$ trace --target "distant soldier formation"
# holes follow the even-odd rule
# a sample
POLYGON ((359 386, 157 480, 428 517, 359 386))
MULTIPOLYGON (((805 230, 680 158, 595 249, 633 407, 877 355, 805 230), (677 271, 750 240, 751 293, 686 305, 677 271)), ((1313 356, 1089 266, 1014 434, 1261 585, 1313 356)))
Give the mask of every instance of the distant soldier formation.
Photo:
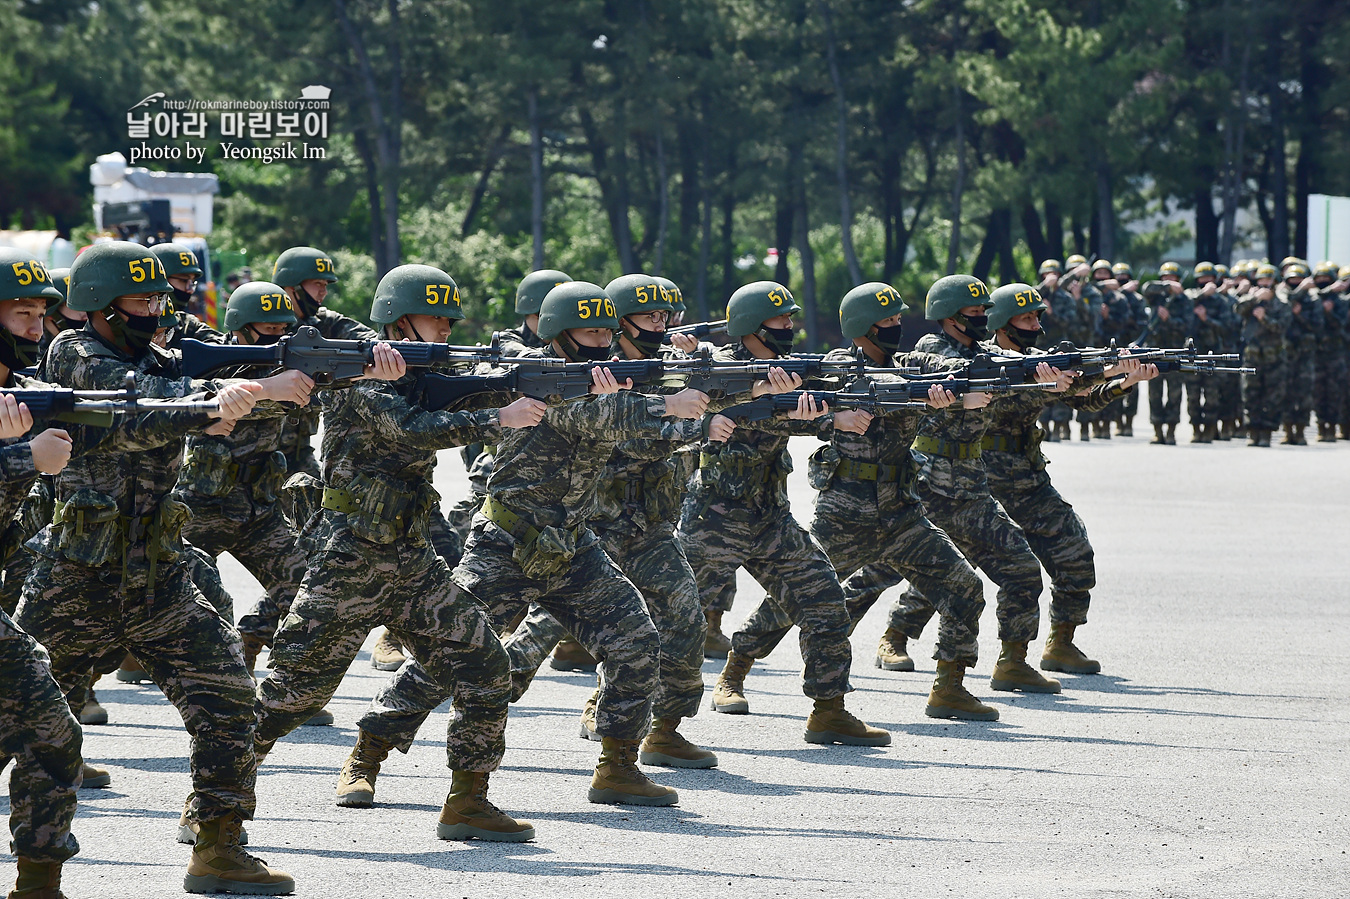
POLYGON ((255 775, 298 727, 333 723, 327 705, 372 630, 384 626, 371 663, 392 672, 361 719, 347 760, 334 759, 336 805, 356 809, 376 804, 378 774, 408 750, 429 714, 448 698, 454 706, 445 739, 451 777, 434 832, 443 840, 532 841, 537 831, 489 799, 490 777, 504 759, 509 712, 542 666, 598 672, 575 732, 600 745, 587 801, 669 807, 680 797, 643 768, 715 768, 719 758, 679 732, 704 703, 703 658, 726 659, 709 697, 715 713, 751 714, 755 667, 796 627, 803 657, 804 742, 886 747, 892 737, 848 710, 853 628, 889 587, 904 584, 873 658, 882 671, 914 671, 909 645, 937 615, 936 675, 923 710, 930 718, 987 721, 1000 717, 964 681, 978 661, 983 571, 998 587, 993 691, 1060 693, 1062 675, 1093 676, 1103 667, 1079 646, 1097 576, 1085 525, 1049 480, 1041 441, 1069 439, 1076 414, 1082 439, 1131 433, 1139 383, 1147 383, 1156 443, 1174 443, 1183 392, 1197 442, 1230 439, 1242 428, 1261 446, 1279 426, 1297 443, 1315 406, 1323 440, 1345 421, 1345 274, 1288 260, 1279 284, 1273 266, 1195 267, 1196 287, 1185 292, 1175 264, 1141 288, 1124 264, 1046 261, 1040 287, 949 275, 931 285, 920 312, 936 331, 904 349, 902 317, 913 310, 890 284, 858 284, 839 303, 844 345, 821 355, 794 352, 796 303, 787 286, 762 280, 734 291, 722 322, 684 326, 680 288, 662 277, 630 273, 602 287, 551 269, 527 274, 516 292, 517 327, 480 346, 450 344, 464 301, 451 275, 429 265, 401 265, 382 277, 370 302, 370 328, 323 305, 338 272, 328 253, 300 245, 280 254, 269 281, 250 281, 231 294, 221 334, 181 311, 203 271, 185 246, 98 242, 59 273, 16 251, 0 250, 0 463, 4 476, 0 729, 5 760, 14 760, 10 822, 19 874, 10 898, 57 899, 63 863, 79 850, 71 829, 78 789, 109 786, 114 774, 83 760, 82 728, 108 722, 92 686, 103 673, 159 686, 191 734, 190 788, 174 835, 191 848, 183 885, 191 893, 289 894, 295 879, 250 855, 244 825, 259 808, 255 775), (807 477, 818 494, 809 528, 791 514, 789 437, 817 438, 807 477), (227 550, 259 580, 265 594, 237 623, 215 563, 227 550), (439 450, 464 448, 470 494, 442 499, 432 485, 439 450), (765 591, 738 631, 722 631, 744 567, 765 591), (1048 580, 1047 638, 1035 656, 1048 580))

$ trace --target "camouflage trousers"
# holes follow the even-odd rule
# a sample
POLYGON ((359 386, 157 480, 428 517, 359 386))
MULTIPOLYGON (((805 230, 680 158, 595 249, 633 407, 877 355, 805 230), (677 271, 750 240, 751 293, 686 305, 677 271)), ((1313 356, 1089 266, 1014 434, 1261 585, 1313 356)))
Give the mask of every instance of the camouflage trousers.
POLYGON ((1056 401, 1047 405, 1042 411, 1039 417, 1041 424, 1046 425, 1071 421, 1073 417, 1073 411, 1067 404, 1060 401, 1056 401))
MULTIPOLYGON (((1214 379, 1218 404, 1218 416, 1220 421, 1231 420, 1241 420, 1242 414, 1241 381, 1239 376, 1223 375, 1214 379)), ((1134 395, 1139 391, 1134 390, 1127 392, 1126 397, 1134 395)))
POLYGON ((1188 422, 1193 426, 1216 424, 1220 418, 1220 403, 1218 391, 1218 382, 1222 376, 1197 373, 1187 373, 1183 375, 1185 387, 1188 422))
POLYGON ((484 772, 495 770, 504 752, 509 683, 506 655, 477 599, 452 581, 450 569, 431 546, 404 541, 382 546, 357 539, 346 530, 344 514, 325 510, 325 527, 336 537, 314 553, 300 589, 278 632, 270 659, 271 673, 258 684, 258 743, 267 745, 295 729, 329 702, 370 631, 383 623, 405 640, 416 660, 409 659, 377 693, 368 712, 358 722, 361 729, 386 738, 406 754, 427 715, 449 697, 456 708, 447 729, 447 758, 451 769, 484 772))
POLYGON ((1050 620, 1052 624, 1082 625, 1086 623, 1091 589, 1096 585, 1094 552, 1081 518, 1056 490, 1042 471, 1039 476, 1028 479, 990 479, 991 492, 1009 516, 1021 529, 1027 542, 1051 580, 1050 620))
POLYGON ((21 597, 24 584, 33 566, 34 560, 33 554, 25 548, 21 547, 9 558, 3 569, 3 581, 0 581, 0 607, 6 614, 13 615, 21 597))
MULTIPOLYGON (((670 523, 661 522, 643 531, 627 533, 616 530, 598 530, 602 548, 639 590, 660 637, 659 681, 651 712, 655 718, 676 719, 692 717, 697 713, 704 687, 701 670, 707 623, 699 599, 694 574, 670 523)), ((513 702, 521 696, 555 644, 566 636, 568 631, 543 609, 534 605, 522 623, 503 642, 511 659, 513 702)))
POLYGON ((234 813, 251 819, 255 802, 254 716, 253 681, 244 664, 240 642, 232 624, 209 605, 191 579, 189 565, 182 559, 158 565, 153 592, 148 590, 145 561, 134 559, 129 563, 125 589, 120 565, 90 567, 63 559, 39 556, 25 588, 15 621, 50 650, 54 678, 67 694, 86 683, 91 668, 115 646, 131 652, 180 713, 191 738, 189 761, 194 792, 188 811, 194 820, 209 820, 234 813))
POLYGON ((528 576, 513 557, 516 541, 497 525, 478 514, 459 566, 454 571, 455 580, 487 602, 493 622, 502 627, 516 619, 531 603, 540 606, 599 660, 602 680, 596 712, 596 731, 602 736, 626 740, 639 740, 647 731, 653 696, 658 692, 661 639, 641 594, 604 550, 599 540, 585 531, 565 572, 543 579, 528 576))
POLYGON ((750 509, 734 500, 715 498, 709 503, 687 502, 678 533, 692 568, 704 609, 716 609, 734 594, 736 571, 742 566, 767 590, 769 602, 774 608, 773 626, 749 622, 731 638, 734 652, 751 659, 763 657, 783 636, 772 637, 784 620, 801 628, 799 639, 804 664, 803 693, 814 699, 831 699, 850 692, 849 675, 852 659, 850 640, 851 623, 844 595, 828 555, 818 542, 796 522, 787 506, 768 505, 750 509))
MULTIPOLYGON (((493 471, 495 462, 495 453, 489 448, 484 448, 473 460, 468 469, 469 490, 468 494, 452 506, 447 518, 450 526, 462 543, 467 541, 471 530, 473 517, 482 506, 487 494, 487 481, 493 471)), ((457 564, 457 560, 450 565, 457 564)))
MULTIPOLYGON (((887 589, 906 578, 919 587, 941 612, 939 639, 934 658, 974 666, 978 656, 978 625, 985 605, 982 582, 946 534, 929 522, 918 503, 899 504, 882 518, 874 502, 870 508, 860 508, 836 490, 823 490, 818 496, 810 534, 823 545, 841 581, 852 629, 887 589)), ((767 595, 745 624, 743 631, 751 635, 756 654, 773 650, 793 625, 767 595)))
POLYGON ((1286 371, 1287 381, 1285 398, 1281 420, 1283 424, 1302 425, 1309 425, 1313 402, 1314 386, 1316 378, 1316 351, 1301 349, 1291 353, 1286 371))
MULTIPOLYGON (((239 628, 242 633, 258 637, 266 646, 272 646, 274 636, 288 612, 301 582, 309 565, 307 543, 303 537, 295 535, 297 541, 294 552, 299 558, 299 570, 292 589, 275 591, 269 589, 248 612, 239 618, 239 628)), ((429 517, 430 538, 435 552, 446 560, 447 567, 452 568, 457 564, 462 552, 462 543, 448 524, 439 509, 433 509, 429 517)), ((250 568, 251 573, 266 585, 262 578, 250 568)), ((242 564, 248 565, 240 558, 242 564)))
POLYGON ((1168 372, 1148 381, 1149 407, 1150 424, 1155 425, 1174 425, 1180 423, 1180 413, 1182 401, 1183 377, 1180 372, 1168 372))
POLYGON ((1347 420, 1343 417, 1345 409, 1348 373, 1346 352, 1342 349, 1328 351, 1318 357, 1314 397, 1314 407, 1319 423, 1336 425, 1347 420))
POLYGON ((1118 401, 1121 403, 1120 410, 1120 418, 1124 421, 1132 424, 1138 410, 1139 404, 1139 391, 1135 390, 1130 390, 1118 401))
POLYGON ((12 834, 11 851, 17 856, 40 862, 63 862, 78 853, 80 847, 70 830, 75 813, 82 768, 82 731, 51 674, 49 655, 39 643, 15 625, 8 614, 0 613, 0 682, 4 688, 0 700, 0 771, 13 759, 16 766, 10 777, 10 829, 12 834))
POLYGON ((1255 364, 1256 372, 1242 375, 1242 396, 1248 425, 1251 429, 1270 431, 1278 429, 1281 424, 1288 377, 1286 358, 1282 356, 1277 359, 1246 364, 1255 364))
MULTIPOLYGON (((263 586, 266 595, 254 608, 239 619, 238 627, 242 635, 257 637, 270 646, 278 618, 290 607, 307 567, 306 555, 299 546, 296 532, 284 515, 280 503, 252 506, 255 514, 245 517, 228 513, 233 511, 202 497, 189 494, 183 497, 193 511, 193 517, 184 527, 183 536, 213 560, 227 551, 263 586)), ((230 609, 224 614, 233 617, 230 609)))
MULTIPOLYGON (((989 493, 966 494, 959 498, 938 494, 920 481, 920 494, 924 507, 933 523, 944 530, 973 566, 983 570, 999 588, 996 605, 1000 641, 1009 642, 1031 642, 1037 635, 1039 624, 1039 598, 1042 588, 1039 563, 1022 531, 989 493)), ((893 605, 890 617, 890 627, 900 630, 909 638, 917 638, 935 610, 931 601, 912 583, 893 605)))

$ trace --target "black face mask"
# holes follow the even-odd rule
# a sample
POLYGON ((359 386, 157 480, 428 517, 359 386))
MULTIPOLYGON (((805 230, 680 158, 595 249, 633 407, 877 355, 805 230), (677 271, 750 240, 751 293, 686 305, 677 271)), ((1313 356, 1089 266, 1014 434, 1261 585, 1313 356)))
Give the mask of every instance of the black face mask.
POLYGON ((791 353, 795 335, 795 329, 790 327, 786 328, 770 328, 764 325, 756 334, 767 347, 778 355, 787 355, 791 353))
POLYGON ((189 302, 196 295, 192 292, 184 291, 172 286, 174 308, 180 310, 187 310, 189 302))
POLYGON ((1020 328, 1009 324, 1007 327, 1006 332, 1010 340, 1016 345, 1022 349, 1026 350, 1036 346, 1039 337, 1043 332, 1039 329, 1033 330, 1020 328))
POLYGON ((577 362, 599 362, 606 361, 610 358, 611 350, 610 346, 594 347, 580 345, 565 332, 560 335, 559 341, 570 360, 577 362))
POLYGON ((316 316, 321 306, 319 302, 314 299, 303 285, 297 285, 296 289, 297 295, 295 300, 298 305, 303 318, 311 318, 316 316))
POLYGON ((11 333, 6 329, 0 327, 0 362, 12 371, 29 368, 36 363, 40 348, 39 343, 11 333))
POLYGON ((886 327, 874 326, 873 333, 868 337, 875 345, 889 355, 893 355, 899 351, 903 333, 903 326, 898 324, 893 326, 886 327))
POLYGON ((49 316, 58 332, 80 328, 84 326, 84 322, 71 319, 59 313, 49 316))
POLYGON ((150 345, 159 327, 159 315, 131 315, 116 307, 110 307, 102 311, 112 331, 115 343, 126 349, 131 356, 138 357, 144 354, 150 345))
POLYGON ((247 326, 252 338, 252 343, 256 345, 271 345, 276 344, 282 335, 278 334, 265 334, 260 332, 251 324, 247 326))
POLYGON ((649 331, 641 328, 629 321, 629 323, 637 332, 636 336, 629 334, 625 331, 625 336, 643 355, 649 357, 657 355, 666 341, 667 332, 661 332, 649 331))
POLYGON ((987 326, 988 316, 984 314, 978 315, 965 315, 959 314, 955 317, 958 326, 967 337, 976 342, 984 340, 988 337, 988 330, 987 326))

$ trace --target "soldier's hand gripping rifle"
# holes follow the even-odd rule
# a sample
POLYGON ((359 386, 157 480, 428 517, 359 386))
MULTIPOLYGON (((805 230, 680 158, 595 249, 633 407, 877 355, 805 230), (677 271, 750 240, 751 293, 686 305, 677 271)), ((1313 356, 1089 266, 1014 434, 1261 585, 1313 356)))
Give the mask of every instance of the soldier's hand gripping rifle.
POLYGON ((218 412, 219 402, 212 400, 197 400, 174 398, 142 398, 136 385, 134 372, 127 372, 123 389, 110 391, 80 390, 59 387, 0 389, 0 393, 12 396, 27 407, 34 421, 54 421, 111 428, 116 414, 131 414, 143 411, 176 411, 196 413, 218 412))
MULTIPOLYGON (((198 378, 215 371, 237 367, 266 366, 276 371, 299 370, 322 386, 359 377, 374 360, 373 349, 378 340, 337 340, 324 338, 313 326, 301 326, 294 334, 284 335, 275 344, 208 344, 188 338, 181 342, 183 372, 187 377, 198 378)), ((409 367, 427 367, 448 361, 500 363, 502 357, 496 334, 490 346, 457 346, 444 343, 401 341, 391 342, 409 367)))

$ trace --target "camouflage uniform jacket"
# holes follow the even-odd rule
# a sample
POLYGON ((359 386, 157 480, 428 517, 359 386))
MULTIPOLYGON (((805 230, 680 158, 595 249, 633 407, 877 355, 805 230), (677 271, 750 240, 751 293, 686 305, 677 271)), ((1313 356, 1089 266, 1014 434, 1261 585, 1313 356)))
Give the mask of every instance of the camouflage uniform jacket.
POLYGON ((1054 291, 1041 290, 1044 299, 1050 308, 1042 313, 1041 322, 1048 345, 1055 345, 1065 340, 1076 342, 1075 337, 1081 328, 1079 311, 1080 305, 1072 295, 1061 287, 1057 287, 1054 291))
POLYGON ((1289 310, 1289 322, 1286 339, 1292 352, 1311 353, 1316 351, 1323 325, 1320 305, 1314 291, 1291 289, 1281 282, 1275 289, 1278 300, 1289 310))
POLYGON ((1318 295, 1318 300, 1323 304, 1322 313, 1324 326, 1321 335, 1319 351, 1323 353, 1330 353, 1342 351, 1350 342, 1350 306, 1345 295, 1339 295, 1329 290, 1321 290, 1318 295), (1325 308, 1326 302, 1331 304, 1330 310, 1325 308))
MULTIPOLYGON (((988 485, 981 457, 958 459, 936 454, 918 452, 920 475, 934 493, 951 497, 959 497, 972 493, 988 493, 988 485)), ((1007 402, 1009 398, 994 397, 988 407, 981 409, 964 409, 960 401, 943 410, 934 410, 927 414, 918 430, 917 436, 940 440, 950 444, 980 445, 988 423, 988 415, 996 404, 1007 402)), ((923 335, 916 344, 915 351, 956 359, 971 360, 983 349, 978 343, 967 347, 944 332, 923 335)))
MULTIPOLYGON (((733 499, 740 505, 762 508, 770 506, 785 508, 789 505, 785 481, 794 467, 787 447, 789 436, 813 436, 828 442, 833 431, 832 414, 810 421, 788 419, 785 414, 771 419, 740 424, 725 443, 704 443, 700 467, 690 486, 690 500, 698 507, 708 506, 719 499, 733 499)), ((714 360, 749 362, 759 361, 741 341, 717 348, 713 355, 714 360)))
MULTIPOLYGON (((186 507, 168 500, 181 466, 184 434, 210 425, 211 419, 205 414, 174 411, 152 411, 119 416, 110 429, 77 424, 66 425, 75 447, 70 464, 56 477, 56 499, 91 518, 110 513, 141 522, 133 532, 147 528, 152 518, 164 514, 164 545, 171 553, 177 550, 177 531, 186 515, 186 507)), ((77 389, 112 390, 122 388, 125 372, 135 371, 137 388, 143 396, 160 398, 210 395, 225 382, 218 380, 196 380, 182 377, 179 354, 152 346, 139 359, 129 359, 86 324, 86 328, 64 332, 55 339, 40 368, 39 375, 55 383, 77 389)), ((62 538, 49 526, 36 539, 35 551, 56 558, 62 538)), ((131 557, 143 558, 147 541, 137 532, 127 542, 131 557)), ((255 407, 255 415, 278 413, 278 405, 264 402, 255 407)), ((113 563, 112 555, 99 562, 84 562, 95 565, 113 563)))
POLYGON ((1236 310, 1242 321, 1242 339, 1245 357, 1251 365, 1278 361, 1286 352, 1288 348, 1286 337, 1292 315, 1288 306, 1276 300, 1260 303, 1256 302, 1254 291, 1239 300, 1236 310), (1251 312, 1259 304, 1265 309, 1264 319, 1257 319, 1251 312))
POLYGON ((1144 337, 1144 345, 1167 348, 1181 348, 1190 334, 1193 315, 1190 308, 1191 303, 1184 294, 1173 294, 1165 281, 1152 281, 1144 285, 1143 294, 1150 310, 1150 315, 1144 337), (1165 320, 1156 311, 1160 308, 1166 308, 1169 317, 1165 320))
POLYGON ((1206 315, 1204 321, 1192 311, 1189 337, 1194 340, 1195 347, 1200 353, 1212 352, 1219 353, 1224 351, 1225 339, 1224 322, 1227 306, 1224 295, 1217 293, 1206 295, 1195 289, 1184 292, 1190 300, 1193 308, 1202 307, 1206 315))
MULTIPOLYGON (((498 444, 494 469, 487 486, 489 495, 537 529, 552 527, 568 530, 580 528, 598 516, 598 494, 604 470, 620 440, 655 439, 667 447, 699 439, 703 433, 701 421, 664 418, 665 399, 659 395, 645 395, 625 390, 611 395, 591 395, 575 401, 551 405, 536 427, 504 431, 498 444)), ((524 354, 533 357, 557 358, 551 347, 524 354)))
MULTIPOLYGON (((46 429, 39 422, 28 435, 0 441, 0 522, 9 524, 25 500, 31 487, 40 475, 34 463, 30 442, 32 435, 46 429)), ((10 389, 39 389, 51 386, 35 379, 11 372, 9 380, 4 386, 10 389)))
POLYGON ((1135 311, 1125 292, 1117 290, 1103 293, 1101 303, 1093 307, 1092 312, 1095 323, 1094 343, 1098 346, 1104 346, 1114 339, 1118 346, 1126 346, 1137 337, 1143 326, 1136 327, 1135 311), (1104 304, 1108 308, 1108 315, 1102 316, 1100 306, 1104 304))
MULTIPOLYGON (((283 428, 280 447, 292 464, 298 459, 303 449, 309 447, 312 438, 318 429, 322 408, 319 404, 313 404, 294 411, 288 418, 283 428)), ((298 326, 311 326, 316 328, 324 338, 357 340, 378 339, 380 335, 362 323, 321 306, 315 315, 299 321, 298 326)))
POLYGON ((543 349, 547 344, 543 341, 522 321, 517 328, 505 330, 497 333, 500 348, 503 356, 520 356, 531 350, 543 349))

